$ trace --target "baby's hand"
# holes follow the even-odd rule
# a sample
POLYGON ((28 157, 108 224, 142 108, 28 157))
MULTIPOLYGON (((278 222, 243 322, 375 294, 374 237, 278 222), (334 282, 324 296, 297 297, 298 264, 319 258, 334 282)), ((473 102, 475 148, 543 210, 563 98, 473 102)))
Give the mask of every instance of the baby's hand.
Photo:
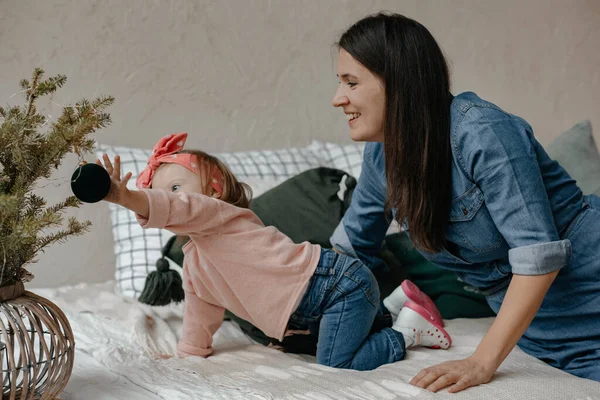
POLYGON ((132 176, 131 172, 127 173, 121 180, 120 163, 120 158, 117 154, 114 159, 114 168, 107 154, 103 154, 104 166, 99 159, 95 163, 105 168, 110 176, 111 180, 111 184, 110 191, 103 200, 123 206, 127 203, 131 195, 131 191, 127 187, 127 183, 132 176))

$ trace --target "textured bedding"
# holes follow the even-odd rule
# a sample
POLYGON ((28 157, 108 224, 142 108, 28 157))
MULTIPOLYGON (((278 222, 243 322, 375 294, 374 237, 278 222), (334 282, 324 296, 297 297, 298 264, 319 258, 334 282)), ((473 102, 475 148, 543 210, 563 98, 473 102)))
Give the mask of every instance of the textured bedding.
POLYGON ((469 356, 475 348, 491 323, 492 318, 447 320, 447 329, 453 337, 453 346, 447 351, 424 349, 410 351, 406 360, 366 372, 335 369, 317 365, 313 357, 287 354, 253 343, 232 322, 225 322, 215 336, 215 354, 207 359, 194 357, 186 359, 164 356, 174 353, 182 321, 183 306, 149 307, 115 294, 115 282, 105 284, 81 285, 56 289, 35 290, 58 304, 68 316, 75 334, 76 354, 74 372, 61 399, 336 399, 394 399, 398 398, 437 399, 556 399, 585 400, 600 399, 600 383, 575 377, 553 368, 516 349, 508 357, 491 383, 452 395, 444 392, 433 394, 408 385, 409 380, 424 367, 443 361, 469 356))

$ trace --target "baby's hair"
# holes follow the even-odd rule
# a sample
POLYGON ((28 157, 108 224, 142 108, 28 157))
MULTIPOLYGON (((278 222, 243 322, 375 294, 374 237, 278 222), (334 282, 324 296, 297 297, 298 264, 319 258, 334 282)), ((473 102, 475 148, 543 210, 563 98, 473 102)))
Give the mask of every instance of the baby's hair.
POLYGON ((183 150, 179 153, 191 154, 195 155, 198 160, 202 159, 209 164, 211 168, 201 168, 204 187, 205 192, 213 190, 210 184, 211 177, 207 174, 215 167, 219 169, 222 175, 222 193, 219 199, 238 207, 248 208, 252 197, 252 191, 249 185, 238 180, 230 169, 220 160, 216 157, 199 150, 183 150))

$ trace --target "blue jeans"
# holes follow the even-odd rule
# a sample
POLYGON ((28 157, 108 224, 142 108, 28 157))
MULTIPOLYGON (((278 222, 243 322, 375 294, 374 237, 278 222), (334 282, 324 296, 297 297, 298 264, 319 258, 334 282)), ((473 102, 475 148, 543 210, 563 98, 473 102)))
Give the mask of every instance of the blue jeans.
POLYGON ((405 357, 405 345, 403 335, 388 327, 374 333, 370 333, 376 314, 381 313, 378 283, 370 270, 360 261, 327 249, 322 249, 319 263, 309 283, 307 290, 298 307, 290 318, 288 329, 307 330, 318 337, 316 358, 319 364, 340 368, 360 370, 371 370, 385 364, 401 360, 405 357))

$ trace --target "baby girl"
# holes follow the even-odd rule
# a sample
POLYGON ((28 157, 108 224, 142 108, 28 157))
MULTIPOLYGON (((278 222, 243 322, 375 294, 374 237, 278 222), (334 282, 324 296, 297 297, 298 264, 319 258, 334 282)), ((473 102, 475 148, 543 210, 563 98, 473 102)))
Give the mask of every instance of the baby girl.
POLYGON ((188 134, 181 133, 166 136, 157 143, 145 169, 136 180, 138 190, 130 190, 125 186, 133 174, 121 176, 119 155, 114 158, 114 165, 106 154, 97 163, 105 168, 111 177, 111 189, 105 200, 122 206, 135 212, 142 227, 167 229, 175 234, 189 236, 190 240, 184 247, 183 287, 185 294, 183 332, 178 347, 179 356, 208 356, 213 352, 212 337, 222 323, 225 308, 256 326, 269 336, 281 341, 288 330, 307 330, 317 336, 317 363, 333 367, 368 370, 403 359, 407 348, 418 346, 447 349, 452 340, 443 327, 443 322, 434 303, 411 282, 406 281, 382 302, 393 317, 393 325, 374 333, 370 332, 375 317, 382 307, 377 281, 367 266, 360 261, 307 242, 297 244, 273 227, 266 227, 248 207, 251 195, 248 186, 238 180, 226 165, 216 158, 203 152, 182 150, 188 134))

